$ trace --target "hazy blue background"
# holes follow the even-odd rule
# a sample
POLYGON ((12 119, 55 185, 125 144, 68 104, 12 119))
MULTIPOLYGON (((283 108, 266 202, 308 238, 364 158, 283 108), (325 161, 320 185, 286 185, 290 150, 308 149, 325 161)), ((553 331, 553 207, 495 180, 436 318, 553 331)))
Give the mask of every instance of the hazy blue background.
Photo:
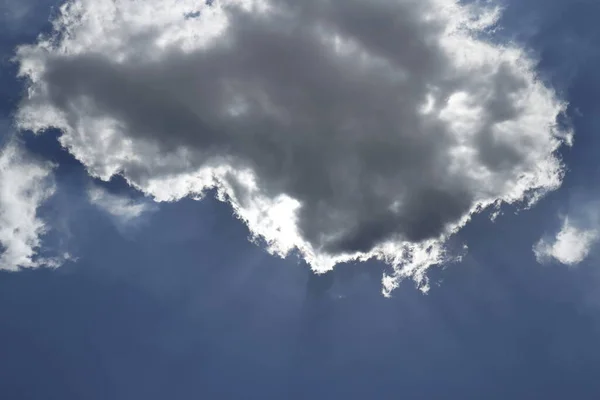
MULTIPOLYGON (((247 399, 251 398, 438 399, 600 399, 600 279, 597 254, 574 269, 553 265, 537 265, 530 247, 546 231, 558 227, 557 213, 576 209, 578 199, 598 198, 600 107, 600 2, 567 0, 510 0, 497 39, 523 41, 541 59, 540 72, 571 104, 569 115, 576 130, 575 146, 563 154, 569 169, 563 187, 530 210, 515 215, 510 208, 493 224, 485 216, 477 217, 457 239, 468 243, 471 251, 462 263, 432 272, 432 290, 425 297, 407 281, 386 300, 380 295, 382 264, 342 265, 332 273, 316 277, 297 259, 279 260, 247 241, 248 230, 232 216, 229 207, 211 199, 165 204, 134 227, 122 229, 86 201, 85 190, 89 180, 82 167, 57 145, 55 132, 40 137, 22 136, 28 148, 40 157, 57 161, 58 194, 44 207, 43 214, 56 229, 47 239, 60 244, 68 237, 68 247, 81 259, 54 271, 42 269, 0 274, 0 399, 247 399)), ((0 7, 0 124, 8 127, 22 88, 8 59, 16 43, 31 42, 39 31, 48 28, 51 1, 1 0, 0 7), (23 7, 15 20, 15 6, 23 7)), ((113 192, 137 195, 117 180, 106 185, 113 192)))

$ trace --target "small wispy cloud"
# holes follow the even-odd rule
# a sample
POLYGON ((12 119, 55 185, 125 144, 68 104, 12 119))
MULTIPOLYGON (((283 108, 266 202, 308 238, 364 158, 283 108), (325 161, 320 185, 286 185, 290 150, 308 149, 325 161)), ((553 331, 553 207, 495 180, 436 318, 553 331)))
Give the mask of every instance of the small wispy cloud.
POLYGON ((105 189, 97 186, 93 186, 87 191, 89 202, 118 220, 119 222, 127 224, 137 219, 146 213, 156 210, 157 206, 149 202, 111 193, 105 189))
POLYGON ((594 228, 588 229, 580 227, 567 217, 564 217, 562 226, 555 236, 548 237, 540 239, 532 248, 538 262, 542 263, 546 263, 550 261, 556 261, 563 264, 571 266, 578 264, 587 258, 594 245, 600 240, 600 231, 594 228))

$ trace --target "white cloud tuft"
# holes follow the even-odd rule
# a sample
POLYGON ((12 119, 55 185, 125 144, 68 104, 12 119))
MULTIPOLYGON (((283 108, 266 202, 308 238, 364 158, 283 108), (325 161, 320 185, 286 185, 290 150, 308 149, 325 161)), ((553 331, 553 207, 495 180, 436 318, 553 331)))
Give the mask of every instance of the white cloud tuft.
POLYGON ((533 251, 539 263, 546 263, 553 260, 569 266, 575 265, 586 259, 593 247, 600 238, 600 230, 593 228, 586 229, 575 224, 567 217, 565 217, 561 228, 554 238, 541 238, 533 247, 533 251))
POLYGON ((127 223, 131 222, 148 212, 155 210, 157 208, 149 203, 114 194, 111 193, 100 187, 95 186, 88 189, 88 198, 91 203, 114 217, 118 218, 119 222, 127 223))
POLYGON ((534 253, 538 262, 543 263, 554 260, 566 265, 575 265, 583 261, 589 254, 593 246, 599 239, 600 232, 596 229, 583 229, 576 226, 566 217, 560 230, 554 238, 541 238, 533 247, 534 253))
POLYGON ((34 161, 16 144, 11 142, 0 151, 0 269, 9 270, 16 270, 20 267, 29 268, 44 265, 55 266, 57 261, 40 258, 37 253, 41 245, 41 238, 47 231, 45 223, 38 215, 38 209, 54 191, 54 186, 52 178, 52 166, 34 161))
POLYGON ((425 271, 433 264, 448 261, 443 241, 466 223, 472 213, 492 204, 522 202, 528 205, 560 185, 563 167, 554 154, 560 145, 571 141, 571 133, 559 130, 555 119, 566 107, 536 76, 533 61, 516 45, 494 45, 481 39, 481 33, 495 24, 500 10, 448 0, 303 0, 222 0, 206 6, 195 0, 72 0, 60 9, 53 36, 19 48, 20 75, 30 79, 29 93, 18 112, 19 127, 36 131, 55 126, 64 131, 60 140, 95 176, 106 180, 119 173, 132 185, 159 201, 175 201, 186 196, 199 197, 210 188, 216 188, 221 198, 228 201, 257 238, 265 239, 270 252, 284 256, 295 249, 317 271, 326 271, 342 261, 380 258, 393 266, 394 272, 383 279, 386 294, 402 279, 410 276, 426 287, 425 271))

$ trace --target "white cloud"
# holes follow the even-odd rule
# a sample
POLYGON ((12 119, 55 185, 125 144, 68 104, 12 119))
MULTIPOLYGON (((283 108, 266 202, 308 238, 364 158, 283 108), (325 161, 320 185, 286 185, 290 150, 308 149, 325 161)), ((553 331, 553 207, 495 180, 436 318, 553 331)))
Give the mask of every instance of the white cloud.
POLYGON ((37 253, 41 245, 41 239, 47 230, 45 222, 38 215, 39 208, 54 191, 51 165, 33 161, 15 142, 11 142, 0 151, 0 269, 9 270, 16 270, 20 267, 28 268, 43 265, 56 265, 57 260, 51 260, 38 257, 37 253))
POLYGON ((88 198, 91 203, 116 218, 121 222, 126 223, 132 222, 147 212, 153 211, 157 208, 148 202, 136 200, 119 195, 113 194, 98 186, 95 186, 88 189, 88 198))
POLYGON ((561 228, 554 238, 541 238, 533 247, 534 253, 538 262, 543 263, 554 260, 566 265, 575 265, 583 261, 589 254, 592 248, 600 238, 598 229, 586 229, 576 226, 570 221, 568 217, 565 217, 561 228))
POLYGON ((376 257, 393 265, 394 273, 383 280, 385 293, 407 276, 426 286, 425 272, 430 265, 449 260, 442 243, 478 210, 498 202, 533 204, 541 195, 560 186, 563 168, 554 151, 572 135, 557 128, 556 118, 566 106, 536 76, 533 62, 519 46, 486 43, 479 34, 495 23, 500 11, 450 0, 297 1, 287 0, 221 0, 208 7, 195 0, 71 0, 55 20, 55 35, 18 49, 21 75, 30 79, 29 93, 18 112, 19 127, 39 131, 51 126, 62 129, 61 143, 95 176, 106 180, 119 173, 132 185, 159 201, 174 201, 186 196, 199 197, 209 188, 215 188, 257 237, 264 239, 270 252, 284 256, 294 249, 318 271, 330 270, 338 262, 376 257))

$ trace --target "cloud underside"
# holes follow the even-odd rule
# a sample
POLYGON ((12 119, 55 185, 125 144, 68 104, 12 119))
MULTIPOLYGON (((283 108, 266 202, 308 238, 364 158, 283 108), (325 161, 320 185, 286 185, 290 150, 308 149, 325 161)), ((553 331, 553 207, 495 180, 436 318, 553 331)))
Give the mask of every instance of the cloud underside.
POLYGON ((534 254, 539 263, 546 263, 552 261, 558 262, 566 265, 573 266, 578 264, 585 260, 594 246, 600 238, 600 233, 597 228, 592 229, 588 229, 578 226, 572 222, 569 218, 564 218, 562 227, 554 237, 540 239, 533 247, 534 254))
POLYGON ((46 223, 38 216, 39 207, 54 193, 54 184, 52 178, 52 166, 32 160, 18 144, 12 142, 0 150, 0 270, 9 270, 14 271, 20 268, 31 268, 43 265, 54 266, 59 260, 45 259, 38 254, 41 246, 42 237, 47 231, 46 223))
POLYGON ((527 205, 561 184, 562 168, 554 153, 563 142, 570 142, 570 133, 557 129, 556 118, 565 108, 550 89, 536 78, 533 62, 519 46, 493 44, 482 39, 499 15, 498 10, 463 5, 453 0, 294 1, 290 0, 254 1, 228 0, 200 6, 197 1, 153 0, 73 0, 63 7, 55 22, 55 33, 17 51, 21 75, 29 78, 30 90, 16 117, 21 128, 40 131, 53 126, 62 130, 61 143, 88 168, 89 173, 104 180, 119 173, 132 185, 159 201, 174 201, 187 196, 199 198, 209 189, 215 189, 272 253, 284 256, 294 250, 317 271, 327 271, 339 262, 376 257, 389 263, 395 272, 383 280, 386 293, 407 275, 426 285, 424 270, 447 259, 443 241, 465 223, 471 214, 491 204, 522 202, 527 205))

